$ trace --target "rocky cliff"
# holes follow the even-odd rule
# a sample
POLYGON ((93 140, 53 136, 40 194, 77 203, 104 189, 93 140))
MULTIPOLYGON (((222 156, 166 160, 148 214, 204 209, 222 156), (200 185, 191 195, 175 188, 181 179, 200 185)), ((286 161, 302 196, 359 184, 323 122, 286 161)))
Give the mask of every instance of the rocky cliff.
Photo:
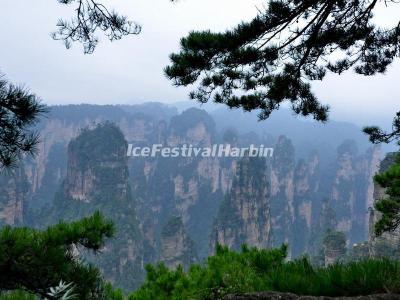
POLYGON ((316 219, 323 210, 323 204, 321 207, 321 198, 323 193, 321 190, 320 157, 317 152, 312 152, 307 159, 302 159, 297 162, 294 172, 294 181, 293 202, 294 210, 293 233, 291 244, 291 251, 294 257, 306 252, 311 253, 313 249, 313 244, 315 236, 313 234, 318 226, 316 219))
POLYGON ((246 157, 239 162, 233 181, 231 190, 227 193, 223 202, 221 203, 216 220, 213 226, 213 231, 211 235, 211 253, 214 253, 217 244, 224 245, 236 250, 240 249, 241 245, 245 244, 260 248, 268 248, 271 244, 271 238, 270 191, 270 187, 267 178, 266 161, 262 158, 254 158, 246 157))
POLYGON ((179 266, 186 268, 195 263, 198 262, 198 258, 196 248, 193 240, 189 237, 182 221, 182 218, 178 217, 171 217, 168 221, 162 228, 161 237, 160 250, 161 248, 160 261, 164 263, 168 268, 175 269, 179 266))
POLYGON ((294 234, 292 229, 295 218, 294 203, 294 175, 296 159, 295 156, 295 150, 290 140, 284 136, 280 136, 275 146, 274 157, 273 157, 270 177, 271 185, 271 208, 270 212, 272 218, 271 223, 273 230, 273 245, 277 246, 285 243, 289 244, 293 238, 294 234))
MULTIPOLYGON (((132 185, 139 201, 139 215, 143 228, 146 244, 148 248, 146 261, 154 261, 159 255, 158 242, 161 238, 162 225, 167 222, 171 215, 180 215, 189 235, 195 242, 200 257, 205 257, 208 253, 209 238, 213 221, 223 196, 230 187, 235 164, 233 160, 210 157, 187 157, 165 158, 161 157, 149 158, 138 157, 131 160, 131 171, 132 185)), ((203 110, 190 109, 171 119, 170 124, 164 127, 161 139, 157 142, 168 147, 180 146, 185 144, 197 147, 209 147, 218 141, 214 120, 203 110)))
POLYGON ((0 177, 0 226, 3 225, 19 226, 24 224, 24 221, 28 203, 26 202, 27 194, 29 190, 29 184, 26 176, 22 169, 18 169, 12 171, 4 176, 0 177))
POLYGON ((13 176, 0 176, 0 224, 42 226, 62 219, 74 219, 100 209, 116 220, 122 232, 105 252, 107 259, 99 262, 108 278, 128 287, 139 282, 143 275, 143 265, 171 255, 160 246, 176 244, 185 253, 184 240, 165 239, 163 229, 172 216, 180 216, 186 236, 192 238, 200 260, 209 254, 210 246, 218 242, 237 247, 244 242, 257 246, 278 246, 285 242, 289 243, 291 257, 312 252, 321 246, 322 231, 332 227, 345 231, 349 243, 366 240, 368 228, 368 209, 373 203, 373 177, 379 157, 378 149, 367 150, 361 141, 364 137, 350 125, 331 123, 324 136, 323 126, 310 144, 307 128, 314 128, 316 124, 294 120, 292 134, 287 127, 285 136, 280 135, 281 120, 276 123, 261 123, 250 126, 241 121, 254 116, 246 115, 231 119, 231 112, 212 114, 194 108, 178 113, 177 109, 155 103, 132 106, 93 106, 89 105, 53 107, 49 116, 38 125, 42 140, 36 158, 24 160, 23 165, 13 176), (155 143, 170 146, 189 144, 202 147, 218 144, 237 146, 262 145, 275 148, 271 159, 249 161, 232 158, 204 157, 179 157, 175 158, 149 157, 126 158, 126 141, 135 146, 150 146, 155 143), (337 136, 326 138, 340 129, 357 142, 339 140, 337 136), (323 221, 333 215, 324 213, 325 202, 338 220, 327 226, 323 221), (95 125, 109 120, 115 124, 97 130, 95 125))
POLYGON ((352 141, 344 141, 337 150, 337 163, 335 168, 330 199, 332 199, 332 204, 334 209, 337 213, 337 219, 338 223, 337 228, 340 231, 345 232, 351 243, 355 243, 366 240, 368 236, 368 208, 372 205, 373 193, 373 182, 372 177, 378 171, 380 153, 378 148, 373 148, 365 154, 359 154, 356 144, 352 141))
POLYGON ((68 146, 68 159, 66 176, 57 193, 51 208, 43 211, 42 216, 47 224, 56 222, 61 219, 69 221, 79 219, 96 211, 102 212, 105 216, 113 221, 116 227, 116 235, 108 242, 100 255, 92 255, 88 253, 82 253, 86 258, 101 268, 106 279, 126 288, 134 288, 143 276, 143 251, 142 240, 136 213, 136 203, 133 197, 129 182, 129 175, 126 156, 127 144, 121 131, 114 125, 110 123, 96 125, 93 129, 85 129, 81 131, 80 135, 71 141, 68 146))

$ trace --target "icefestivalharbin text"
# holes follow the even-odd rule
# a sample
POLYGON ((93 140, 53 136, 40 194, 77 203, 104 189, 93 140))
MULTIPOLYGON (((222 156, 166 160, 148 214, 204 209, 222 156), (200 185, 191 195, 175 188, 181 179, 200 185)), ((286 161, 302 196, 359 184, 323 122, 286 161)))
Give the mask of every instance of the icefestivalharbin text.
POLYGON ((248 147, 234 147, 229 144, 215 144, 208 147, 201 147, 185 144, 178 146, 171 147, 160 144, 155 144, 151 146, 143 147, 139 147, 129 143, 127 151, 127 157, 164 157, 168 158, 181 157, 243 157, 247 156, 252 157, 262 157, 269 158, 273 157, 274 149, 266 147, 263 145, 256 146, 252 144, 248 147))

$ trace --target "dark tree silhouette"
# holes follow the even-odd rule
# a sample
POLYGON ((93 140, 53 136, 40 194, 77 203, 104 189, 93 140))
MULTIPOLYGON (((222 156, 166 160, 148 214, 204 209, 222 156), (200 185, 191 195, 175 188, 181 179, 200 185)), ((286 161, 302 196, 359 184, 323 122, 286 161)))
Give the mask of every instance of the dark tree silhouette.
POLYGON ((38 134, 29 128, 37 121, 37 117, 46 111, 44 105, 42 105, 37 97, 22 87, 11 84, 3 78, 0 78, 0 169, 7 167, 13 167, 22 154, 34 154, 38 140, 38 134))
POLYGON ((57 25, 58 30, 52 34, 53 38, 57 40, 62 40, 67 48, 70 48, 73 42, 79 42, 83 44, 85 53, 89 54, 93 52, 99 40, 96 34, 97 31, 102 32, 108 37, 110 41, 118 40, 125 36, 133 34, 139 34, 141 30, 141 26, 127 19, 127 17, 110 10, 100 2, 93 0, 57 0, 62 4, 68 5, 75 4, 77 9, 75 9, 76 15, 69 21, 60 19, 57 25))
POLYGON ((395 140, 399 140, 400 138, 400 112, 397 112, 392 124, 392 131, 390 132, 386 132, 382 130, 378 127, 365 127, 364 132, 368 134, 370 137, 371 142, 376 143, 374 144, 383 143, 389 143, 395 140))
MULTIPOLYGON (((172 64, 165 69, 166 74, 177 86, 200 85, 189 96, 203 103, 211 99, 215 102, 225 104, 231 108, 241 108, 247 111, 260 110, 259 119, 266 119, 285 102, 289 102, 294 112, 321 121, 327 121, 329 108, 321 103, 310 90, 310 81, 323 79, 328 71, 339 74, 352 68, 356 73, 368 76, 385 72, 387 68, 400 53, 400 22, 389 29, 378 27, 373 21, 373 12, 378 4, 395 5, 398 1, 360 0, 270 0, 265 10, 259 12, 258 16, 248 23, 242 23, 232 30, 221 33, 213 33, 209 31, 193 32, 181 40, 181 51, 170 56, 172 64)), ((373 142, 388 141, 399 137, 399 121, 397 116, 395 132, 385 133, 375 127, 365 129, 373 142)))

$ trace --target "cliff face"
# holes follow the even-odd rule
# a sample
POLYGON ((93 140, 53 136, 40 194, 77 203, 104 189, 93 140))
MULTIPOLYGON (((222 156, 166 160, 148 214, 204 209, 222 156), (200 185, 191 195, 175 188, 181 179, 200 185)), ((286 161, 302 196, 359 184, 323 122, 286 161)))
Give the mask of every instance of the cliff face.
POLYGON ((293 236, 292 230, 295 217, 294 206, 294 190, 295 186, 294 182, 295 160, 295 150, 290 140, 284 136, 280 136, 275 146, 274 156, 272 162, 272 167, 270 176, 271 184, 271 208, 270 213, 272 218, 271 223, 273 230, 273 244, 275 247, 284 243, 288 243, 292 240, 293 236))
POLYGON ((128 182, 129 177, 126 152, 127 144, 122 133, 119 128, 111 124, 106 124, 97 126, 94 130, 84 129, 80 135, 69 143, 68 152, 68 164, 66 178, 63 184, 64 192, 64 196, 77 201, 81 201, 89 203, 96 201, 100 201, 107 197, 119 199, 127 199, 129 187, 128 182))
POLYGON ((322 209, 321 204, 321 195, 320 164, 319 155, 314 151, 307 160, 300 160, 297 164, 294 173, 294 198, 293 202, 294 210, 293 233, 291 244, 291 251, 294 257, 307 251, 309 254, 312 249, 312 242, 314 238, 313 233, 318 224, 316 222, 316 218, 322 209))
POLYGON ((172 269, 176 269, 179 265, 185 268, 187 268, 192 264, 198 261, 197 255, 194 243, 190 238, 185 230, 184 225, 180 217, 171 217, 168 221, 164 226, 161 233, 161 241, 160 246, 161 252, 160 257, 160 261, 164 263, 167 267, 172 269))
POLYGON ((26 198, 27 200, 27 194, 29 187, 26 176, 20 169, 14 171, 6 176, 0 177, 0 226, 3 225, 20 226, 24 224, 23 223, 27 205, 26 198))
MULTIPOLYGON (((284 243, 289 244, 289 257, 295 257, 304 253, 310 253, 317 254, 322 245, 322 240, 326 230, 337 230, 345 233, 348 243, 355 243, 366 240, 368 233, 368 222, 367 215, 372 196, 372 177, 376 170, 379 156, 379 148, 371 149, 365 154, 359 154, 354 142, 346 141, 337 149, 337 159, 324 166, 320 162, 320 155, 316 152, 312 152, 308 159, 296 160, 295 150, 290 140, 283 135, 277 139, 274 149, 274 158, 261 164, 265 171, 265 181, 262 185, 268 188, 268 193, 264 194, 259 191, 238 189, 233 180, 232 192, 228 193, 225 200, 221 205, 220 209, 211 238, 211 250, 217 242, 237 249, 242 242, 254 246, 264 246, 268 244, 277 247, 284 243), (259 211, 264 211, 265 219, 256 218, 254 213, 249 215, 253 216, 256 224, 247 225, 248 220, 244 217, 246 206, 240 201, 248 201, 255 204, 259 211), (260 232, 259 228, 271 228, 263 233, 265 240, 269 243, 263 244, 256 239, 260 232)), ((247 176, 251 177, 250 173, 257 174, 256 170, 251 170, 247 176)))
MULTIPOLYGON (((196 243, 199 256, 205 257, 208 252, 209 237, 211 232, 212 224, 222 198, 231 184, 231 175, 236 163, 232 160, 210 157, 192 157, 165 158, 161 157, 151 158, 138 157, 131 160, 131 175, 133 189, 139 200, 139 214, 145 238, 147 256, 145 261, 153 261, 157 259, 159 250, 157 244, 160 240, 162 227, 168 220, 171 215, 178 215, 182 217, 182 221, 190 236, 196 243)), ((209 147, 217 141, 215 125, 214 121, 206 112, 195 109, 191 109, 179 115, 172 118, 168 126, 163 126, 162 131, 155 135, 159 137, 158 143, 168 147, 180 146, 185 144, 197 147, 209 147)), ((134 144, 140 146, 140 142, 134 144)))
POLYGON ((240 249, 242 244, 262 248, 268 248, 271 244, 270 237, 271 225, 269 187, 267 179, 266 164, 265 159, 259 158, 252 158, 246 157, 239 162, 236 173, 234 177, 232 187, 220 207, 213 229, 211 237, 211 253, 214 253, 217 244, 225 245, 233 249, 240 249))
POLYGON ((121 131, 114 125, 110 123, 105 123, 94 128, 83 130, 80 135, 69 143, 68 150, 68 163, 66 177, 56 195, 53 206, 44 216, 48 223, 54 223, 60 219, 69 220, 79 219, 98 210, 115 223, 116 229, 116 236, 108 242, 100 255, 96 256, 86 253, 81 254, 101 268, 106 279, 126 288, 134 288, 136 283, 143 277, 142 257, 143 253, 140 231, 136 213, 136 204, 131 192, 126 154, 127 144, 121 131))
MULTIPOLYGON (((50 113, 38 124, 36 129, 40 132, 41 139, 35 157, 26 159, 22 168, 27 177, 29 185, 28 196, 28 202, 36 209, 48 206, 52 203, 56 192, 66 176, 67 169, 68 149, 68 145, 70 141, 80 135, 82 128, 91 128, 95 124, 107 121, 114 122, 122 131, 126 139, 132 142, 138 143, 143 142, 152 142, 157 140, 157 135, 161 130, 159 127, 162 120, 176 113, 175 109, 163 107, 162 110, 144 106, 133 107, 115 106, 70 105, 66 106, 52 107, 50 113), (148 116, 142 113, 143 110, 152 112, 157 111, 158 115, 157 119, 148 116)), ((35 225, 33 220, 24 220, 27 225, 35 225)))
POLYGON ((379 154, 376 148, 368 152, 356 150, 348 141, 337 150, 329 145, 318 146, 319 136, 315 137, 315 144, 302 145, 299 141, 301 133, 295 130, 296 137, 279 136, 277 129, 283 124, 260 123, 258 132, 243 131, 243 124, 229 119, 231 112, 217 114, 219 119, 214 119, 206 111, 191 108, 179 114, 176 109, 158 104, 139 106, 63 106, 53 108, 49 117, 38 125, 42 140, 36 158, 25 160, 16 177, 0 176, 0 224, 42 226, 64 219, 75 219, 99 209, 118 222, 122 234, 104 250, 108 259, 97 261, 102 267, 107 277, 126 287, 139 282, 143 273, 142 265, 155 262, 162 257, 173 257, 160 244, 175 245, 185 253, 185 239, 165 239, 162 233, 171 216, 180 216, 187 236, 193 240, 200 259, 208 255, 211 248, 218 242, 237 248, 244 242, 260 247, 279 246, 285 242, 289 243, 290 255, 294 257, 303 253, 313 251, 326 228, 344 230, 350 242, 364 241, 368 228, 367 211, 373 202, 373 183, 371 177, 375 172, 379 154), (241 147, 263 144, 274 149, 273 157, 265 160, 251 159, 187 157, 168 158, 156 157, 126 157, 126 142, 140 147, 162 144, 166 146, 179 146, 185 144, 202 147, 207 147, 213 144, 228 144, 241 147), (118 134, 109 126, 93 134, 94 124, 110 119, 120 130, 118 134), (330 206, 330 217, 322 217, 327 202, 330 206), (338 220, 327 226, 323 220, 334 216, 338 220), (93 128, 82 132, 85 127, 93 128))
POLYGON ((345 141, 338 149, 337 164, 335 167, 335 174, 332 186, 331 196, 333 207, 336 212, 338 224, 337 230, 345 232, 351 244, 366 240, 368 236, 368 225, 367 216, 373 195, 372 186, 373 186, 372 177, 376 172, 378 168, 379 149, 375 148, 371 150, 365 155, 359 155, 356 144, 352 141, 345 141))
MULTIPOLYGON (((337 149, 336 159, 326 164, 321 164, 320 153, 312 152, 308 159, 298 161, 294 173, 294 198, 293 202, 294 212, 292 227, 292 236, 288 238, 292 256, 296 256, 305 252, 310 253, 316 253, 321 246, 321 239, 327 230, 336 230, 344 233, 348 244, 358 243, 367 240, 369 229, 368 211, 373 201, 373 176, 376 172, 379 164, 380 151, 379 147, 371 148, 365 153, 359 153, 355 142, 349 140, 342 143, 337 149)), ((292 172, 284 172, 288 175, 292 172)))

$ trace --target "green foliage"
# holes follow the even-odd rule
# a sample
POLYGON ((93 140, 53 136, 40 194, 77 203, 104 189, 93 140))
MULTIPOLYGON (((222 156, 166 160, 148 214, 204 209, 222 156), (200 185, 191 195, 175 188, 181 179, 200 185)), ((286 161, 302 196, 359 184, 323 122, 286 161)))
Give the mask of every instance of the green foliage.
POLYGON ((378 28, 372 21, 372 13, 378 1, 292 1, 270 0, 264 11, 260 11, 259 15, 250 22, 242 23, 232 30, 221 33, 213 33, 209 31, 193 32, 181 40, 181 53, 171 55, 172 65, 166 68, 166 74, 177 85, 190 85, 200 80, 200 88, 191 94, 193 98, 205 103, 212 97, 215 102, 225 104, 231 107, 241 107, 246 110, 261 109, 260 118, 266 118, 285 100, 289 100, 297 114, 308 115, 312 114, 316 120, 326 120, 328 108, 320 104, 310 90, 310 86, 302 79, 315 80, 322 80, 328 71, 339 74, 352 68, 359 74, 370 75, 383 72, 399 53, 396 45, 399 33, 396 27, 388 29, 378 28), (340 59, 336 59, 330 55, 342 51, 345 55, 340 59), (236 90, 244 91, 245 95, 237 96, 236 90))
POLYGON ((215 256, 209 257, 203 266, 193 265, 186 274, 180 267, 176 270, 169 270, 162 264, 155 266, 147 266, 147 277, 145 283, 128 298, 132 300, 149 300, 220 299, 226 294, 266 291, 292 292, 300 295, 331 296, 353 296, 384 292, 400 292, 400 263, 384 259, 376 260, 365 260, 343 264, 335 264, 325 268, 312 266, 308 259, 302 258, 286 263, 287 246, 283 246, 279 249, 264 249, 260 250, 243 246, 241 253, 234 252, 225 247, 218 246, 215 256))
POLYGON ((380 200, 376 202, 375 206, 376 210, 382 213, 382 216, 375 225, 375 232, 378 236, 387 231, 393 231, 397 229, 400 224, 400 156, 398 156, 395 163, 389 169, 382 173, 375 176, 374 178, 377 183, 386 189, 387 197, 380 200))
POLYGON ((0 300, 37 300, 37 298, 33 295, 23 291, 17 290, 18 291, 0 293, 0 300))
POLYGON ((264 269, 282 264, 286 255, 287 247, 283 246, 281 249, 271 250, 260 250, 243 247, 242 253, 234 252, 225 247, 217 246, 216 255, 208 258, 204 266, 193 265, 186 274, 181 267, 174 271, 169 270, 162 264, 155 266, 146 266, 147 277, 145 282, 139 290, 132 294, 129 298, 131 300, 140 300, 185 299, 216 299, 228 293, 251 291, 258 289, 262 290, 264 286, 261 275, 264 269))
MULTIPOLYGON (((356 73, 369 76, 385 72, 387 68, 400 54, 398 43, 400 33, 397 22, 392 27, 384 28, 374 23, 373 12, 381 1, 329 1, 311 0, 307 1, 277 0, 269 0, 264 9, 250 22, 242 22, 233 29, 220 33, 214 33, 210 31, 195 31, 181 39, 181 51, 170 55, 171 64, 164 71, 177 87, 198 84, 198 88, 189 95, 203 104, 211 100, 217 103, 222 103, 231 108, 241 108, 246 111, 259 110, 260 119, 267 119, 274 110, 278 110, 283 102, 288 101, 295 113, 305 116, 311 115, 315 120, 326 121, 328 117, 329 107, 322 104, 311 91, 310 82, 316 80, 323 80, 328 72, 340 74, 353 68, 356 73)), ((372 142, 387 142, 400 137, 400 111, 393 122, 393 133, 386 133, 376 127, 365 128, 372 142)), ((386 4, 396 5, 392 0, 386 4)))
POLYGON ((206 131, 212 135, 214 135, 216 130, 215 127, 215 123, 211 116, 205 111, 200 109, 195 108, 191 108, 186 110, 181 114, 177 116, 172 117, 170 122, 171 122, 170 126, 176 135, 180 136, 184 136, 187 132, 188 128, 192 128, 201 123, 205 125, 206 131))
POLYGON ((0 170, 4 167, 13 167, 22 154, 34 154, 38 141, 38 134, 29 128, 36 122, 38 117, 46 111, 45 106, 41 104, 39 98, 22 87, 16 86, 3 79, 0 73, 0 170))
POLYGON ((338 231, 328 230, 324 238, 323 243, 326 248, 331 249, 336 249, 338 250, 345 249, 346 245, 346 237, 344 233, 338 231))
POLYGON ((105 300, 122 300, 126 299, 122 291, 118 289, 114 289, 112 285, 109 283, 107 283, 104 287, 105 296, 105 300))
MULTIPOLYGON (((126 158, 126 153, 127 143, 122 132, 121 131, 118 126, 111 122, 107 121, 99 124, 93 129, 87 128, 82 129, 80 135, 71 141, 68 146, 68 151, 73 154, 77 161, 77 167, 81 170, 86 170, 88 167, 97 168, 101 167, 105 161, 113 160, 115 162, 121 162, 124 167, 125 160, 120 160, 121 157, 126 158)), ((113 179, 113 176, 109 176, 111 177, 106 179, 113 179)), ((112 171, 111 168, 107 171, 112 171)))
POLYGON ((0 232, 0 290, 10 290, 23 289, 42 296, 46 297, 50 291, 49 288, 57 286, 63 280, 74 286, 74 294, 78 295, 80 299, 101 299, 103 280, 99 271, 94 267, 81 263, 73 253, 74 247, 91 249, 96 252, 104 245, 105 239, 113 236, 114 230, 113 224, 97 212, 91 216, 70 224, 62 222, 43 231, 27 228, 18 228, 4 227, 0 232))
POLYGON ((178 232, 182 231, 184 226, 183 222, 181 217, 174 217, 170 218, 163 228, 161 234, 166 237, 168 236, 172 236, 178 232))

